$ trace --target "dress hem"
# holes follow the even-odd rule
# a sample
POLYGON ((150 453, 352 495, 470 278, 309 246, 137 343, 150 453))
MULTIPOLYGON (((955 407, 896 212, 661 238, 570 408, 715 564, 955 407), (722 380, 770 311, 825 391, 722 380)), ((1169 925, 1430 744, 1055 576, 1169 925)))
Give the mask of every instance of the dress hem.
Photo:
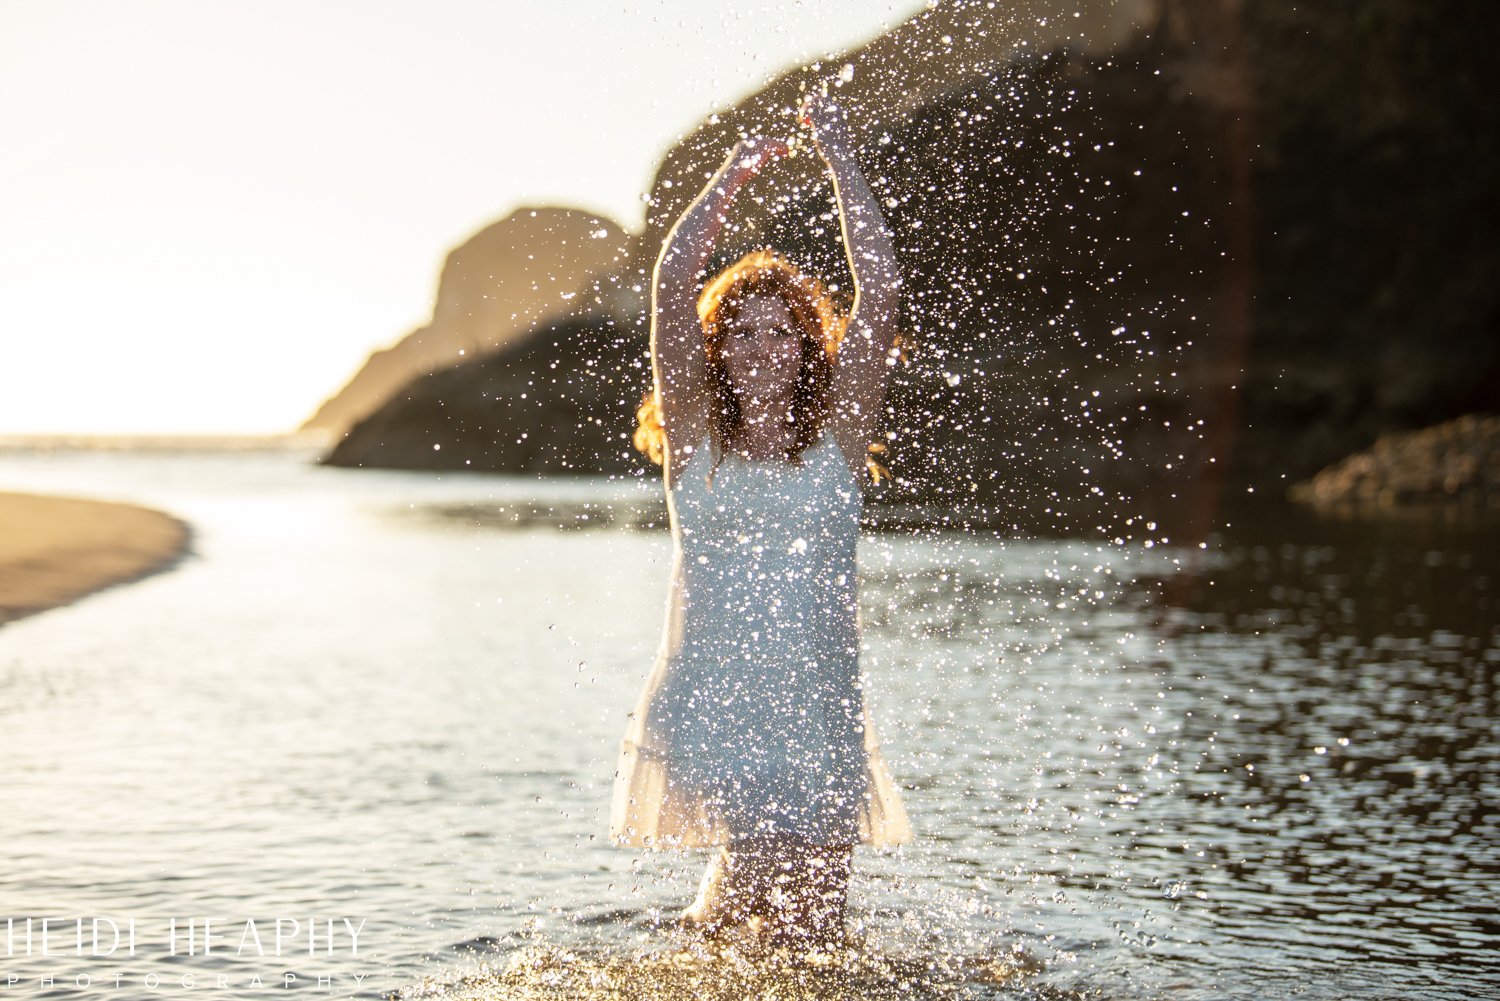
POLYGON ((686 784, 673 780, 667 756, 627 739, 621 742, 619 758, 621 766, 615 781, 609 838, 616 846, 663 850, 726 847, 746 837, 786 837, 811 845, 894 847, 914 841, 905 810, 867 718, 864 774, 865 790, 849 824, 848 835, 825 839, 795 831, 769 831, 740 834, 731 830, 724 818, 701 797, 687 791, 686 784))

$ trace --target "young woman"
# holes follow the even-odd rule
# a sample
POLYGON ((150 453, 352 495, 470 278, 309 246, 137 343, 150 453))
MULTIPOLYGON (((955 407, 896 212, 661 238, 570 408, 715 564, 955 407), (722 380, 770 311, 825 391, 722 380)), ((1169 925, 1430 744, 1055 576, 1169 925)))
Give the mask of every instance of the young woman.
POLYGON ((637 444, 663 464, 674 548, 666 629, 661 649, 623 741, 612 806, 611 835, 621 844, 664 848, 721 847, 682 923, 710 934, 748 921, 764 927, 774 945, 840 945, 853 845, 907 842, 910 828, 864 706, 859 662, 855 554, 868 445, 874 441, 894 354, 899 279, 893 247, 875 198, 856 164, 843 114, 823 98, 803 109, 816 147, 832 173, 855 294, 850 316, 839 317, 820 283, 773 250, 752 252, 704 284, 708 262, 736 190, 787 146, 765 141, 743 140, 670 232, 655 268, 652 339, 654 392, 642 408, 637 444))

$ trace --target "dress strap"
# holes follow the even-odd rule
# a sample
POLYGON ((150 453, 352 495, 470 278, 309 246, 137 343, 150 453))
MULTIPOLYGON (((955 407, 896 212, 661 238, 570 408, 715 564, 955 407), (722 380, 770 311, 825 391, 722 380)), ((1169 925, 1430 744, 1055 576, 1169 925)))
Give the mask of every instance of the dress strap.
MULTIPOLYGON (((712 466, 712 459, 704 460, 699 456, 712 453, 712 435, 706 432, 701 441, 694 446, 690 457, 691 471, 695 477, 705 465, 712 466)), ((685 480, 681 470, 676 470, 674 474, 671 490, 674 493, 679 492, 685 480)))

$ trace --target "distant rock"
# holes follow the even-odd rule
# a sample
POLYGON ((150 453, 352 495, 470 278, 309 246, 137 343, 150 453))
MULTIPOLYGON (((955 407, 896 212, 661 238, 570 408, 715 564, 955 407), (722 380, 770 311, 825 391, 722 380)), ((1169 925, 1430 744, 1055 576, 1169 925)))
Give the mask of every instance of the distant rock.
POLYGON ((1399 509, 1437 506, 1475 512, 1500 513, 1500 417, 1471 415, 1418 431, 1382 436, 1371 448, 1344 459, 1291 489, 1291 499, 1320 508, 1399 509))
POLYGON ((411 379, 458 365, 494 351, 530 334, 538 325, 578 313, 581 307, 597 308, 597 278, 629 258, 632 238, 612 221, 576 210, 550 207, 526 207, 481 230, 449 254, 442 270, 431 321, 389 348, 374 352, 348 383, 318 409, 300 430, 336 436, 375 410, 411 379))

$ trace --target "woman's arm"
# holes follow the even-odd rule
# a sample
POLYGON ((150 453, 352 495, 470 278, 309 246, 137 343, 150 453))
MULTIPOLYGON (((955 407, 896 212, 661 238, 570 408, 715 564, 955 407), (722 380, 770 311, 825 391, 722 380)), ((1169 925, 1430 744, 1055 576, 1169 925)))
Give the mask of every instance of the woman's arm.
POLYGON ((832 385, 832 431, 849 465, 857 474, 866 467, 867 449, 875 437, 895 356, 900 278, 893 242, 877 201, 855 159, 850 132, 843 112, 826 99, 814 97, 804 109, 804 119, 812 126, 816 145, 832 173, 843 238, 855 289, 850 321, 840 348, 832 385))
POLYGON ((669 485, 675 478, 675 469, 685 462, 706 431, 709 398, 703 340, 696 305, 717 236, 726 223, 729 205, 738 189, 771 159, 786 152, 786 145, 772 141, 751 139, 738 142, 727 159, 676 223, 665 240, 653 273, 651 347, 654 383, 667 440, 665 468, 669 485))

